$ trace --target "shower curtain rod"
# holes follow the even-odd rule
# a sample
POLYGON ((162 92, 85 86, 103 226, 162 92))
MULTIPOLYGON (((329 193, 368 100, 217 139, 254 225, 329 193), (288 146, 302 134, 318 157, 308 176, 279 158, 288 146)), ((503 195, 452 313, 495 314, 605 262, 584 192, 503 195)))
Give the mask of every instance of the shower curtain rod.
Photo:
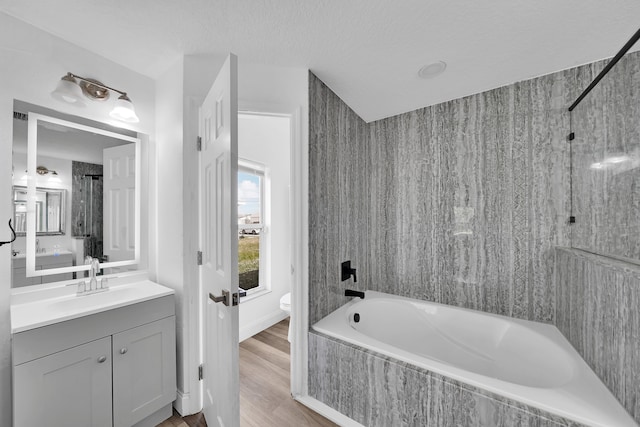
POLYGON ((600 81, 616 64, 622 57, 640 38, 640 28, 631 38, 613 58, 584 91, 581 94, 567 110, 571 112, 582 100, 600 81))

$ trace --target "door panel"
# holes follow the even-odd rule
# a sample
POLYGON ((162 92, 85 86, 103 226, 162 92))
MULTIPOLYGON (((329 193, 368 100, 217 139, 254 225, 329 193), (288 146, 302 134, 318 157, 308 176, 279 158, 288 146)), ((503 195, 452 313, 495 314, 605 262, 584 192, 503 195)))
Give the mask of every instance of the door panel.
POLYGON ((230 54, 218 75, 200 110, 200 133, 202 140, 202 149, 200 157, 200 230, 203 261, 200 273, 203 316, 204 378, 203 383, 204 407, 203 411, 209 426, 235 427, 239 425, 238 325, 238 306, 214 302, 209 295, 220 297, 226 290, 231 295, 238 292, 237 249, 237 58, 230 54))

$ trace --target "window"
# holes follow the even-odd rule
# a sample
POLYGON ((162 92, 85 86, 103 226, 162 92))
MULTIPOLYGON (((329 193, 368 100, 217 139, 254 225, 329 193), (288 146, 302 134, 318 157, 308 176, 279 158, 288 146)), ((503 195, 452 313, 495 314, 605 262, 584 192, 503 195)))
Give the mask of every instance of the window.
POLYGON ((246 291, 248 295, 268 289, 266 269, 266 248, 268 244, 266 233, 265 220, 266 191, 265 166, 239 158, 238 165, 238 258, 239 287, 246 291))

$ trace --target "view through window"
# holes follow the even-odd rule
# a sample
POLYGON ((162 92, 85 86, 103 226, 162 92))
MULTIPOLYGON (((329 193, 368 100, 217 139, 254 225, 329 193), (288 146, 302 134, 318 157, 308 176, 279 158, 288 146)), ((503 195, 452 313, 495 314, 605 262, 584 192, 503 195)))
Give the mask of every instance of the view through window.
POLYGON ((260 261, 264 238, 264 168, 249 167, 239 160, 238 175, 238 256, 239 287, 247 291, 260 289, 264 282, 261 276, 260 261))

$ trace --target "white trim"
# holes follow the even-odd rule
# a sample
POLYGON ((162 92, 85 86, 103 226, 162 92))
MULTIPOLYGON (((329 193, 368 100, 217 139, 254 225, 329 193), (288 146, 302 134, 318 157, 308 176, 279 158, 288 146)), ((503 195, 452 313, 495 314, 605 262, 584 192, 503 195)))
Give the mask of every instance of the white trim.
POLYGON ((238 158, 238 173, 242 172, 260 177, 260 186, 259 190, 260 194, 259 210, 260 222, 257 224, 242 224, 238 223, 238 232, 246 230, 259 230, 258 236, 259 242, 259 265, 258 286, 247 291, 247 296, 264 291, 271 291, 271 236, 269 232, 271 221, 271 186, 270 169, 267 165, 243 158, 238 158))
POLYGON ((182 307, 183 310, 188 310, 189 314, 183 311, 182 321, 184 321, 182 341, 182 367, 184 375, 190 377, 184 379, 182 384, 183 390, 177 389, 178 395, 174 405, 179 413, 184 416, 199 413, 202 409, 201 390, 201 382, 198 377, 198 369, 201 362, 199 346, 200 332, 199 318, 191 314, 192 310, 197 315, 198 311, 193 309, 192 301, 198 301, 199 293, 199 283, 194 286, 183 286, 182 307), (185 307, 185 301, 189 301, 188 307, 185 307))
POLYGON ((255 335, 285 319, 290 316, 289 314, 279 309, 278 310, 268 314, 254 321, 249 324, 242 327, 239 331, 239 341, 241 342, 255 335))
POLYGON ((245 296, 240 297, 240 304, 247 303, 247 302, 257 298, 268 294, 272 292, 270 289, 262 288, 263 289, 254 288, 253 289, 247 290, 247 295, 245 296), (256 292, 252 292, 250 291, 255 291, 256 292))
POLYGON ((244 158, 238 157, 238 170, 263 176, 264 177, 267 167, 264 163, 257 162, 244 158))
POLYGON ((177 399, 173 402, 173 406, 178 413, 182 416, 186 416, 195 413, 199 412, 200 409, 194 412, 190 412, 191 406, 191 400, 190 393, 184 393, 180 390, 177 390, 177 399))
POLYGON ((291 312, 290 334, 292 338, 291 347, 291 363, 290 367, 291 391, 294 397, 307 395, 308 391, 308 267, 308 138, 305 139, 302 119, 303 109, 299 106, 292 115, 291 145, 291 214, 293 231, 291 245, 291 267, 292 271, 291 294, 291 312))
MULTIPOLYGON (((203 396, 202 383, 199 379, 198 374, 199 367, 203 360, 202 341, 203 337, 202 326, 202 292, 199 267, 196 263, 196 251, 200 249, 199 240, 199 210, 195 218, 187 213, 183 213, 183 219, 187 219, 184 236, 183 275, 184 279, 183 294, 183 321, 189 324, 188 333, 183 336, 183 363, 185 375, 182 393, 190 398, 182 401, 183 416, 199 413, 203 407, 203 396)), ((184 198, 191 191, 195 192, 194 196, 199 204, 199 153, 196 148, 195 141, 200 132, 199 126, 200 108, 202 101, 191 98, 184 105, 185 110, 183 114, 184 125, 183 164, 184 179, 183 186, 183 205, 188 207, 189 201, 184 198)))
POLYGON ((297 401, 333 422, 343 427, 366 427, 361 424, 348 417, 316 399, 309 396, 301 396, 293 398, 297 401))

